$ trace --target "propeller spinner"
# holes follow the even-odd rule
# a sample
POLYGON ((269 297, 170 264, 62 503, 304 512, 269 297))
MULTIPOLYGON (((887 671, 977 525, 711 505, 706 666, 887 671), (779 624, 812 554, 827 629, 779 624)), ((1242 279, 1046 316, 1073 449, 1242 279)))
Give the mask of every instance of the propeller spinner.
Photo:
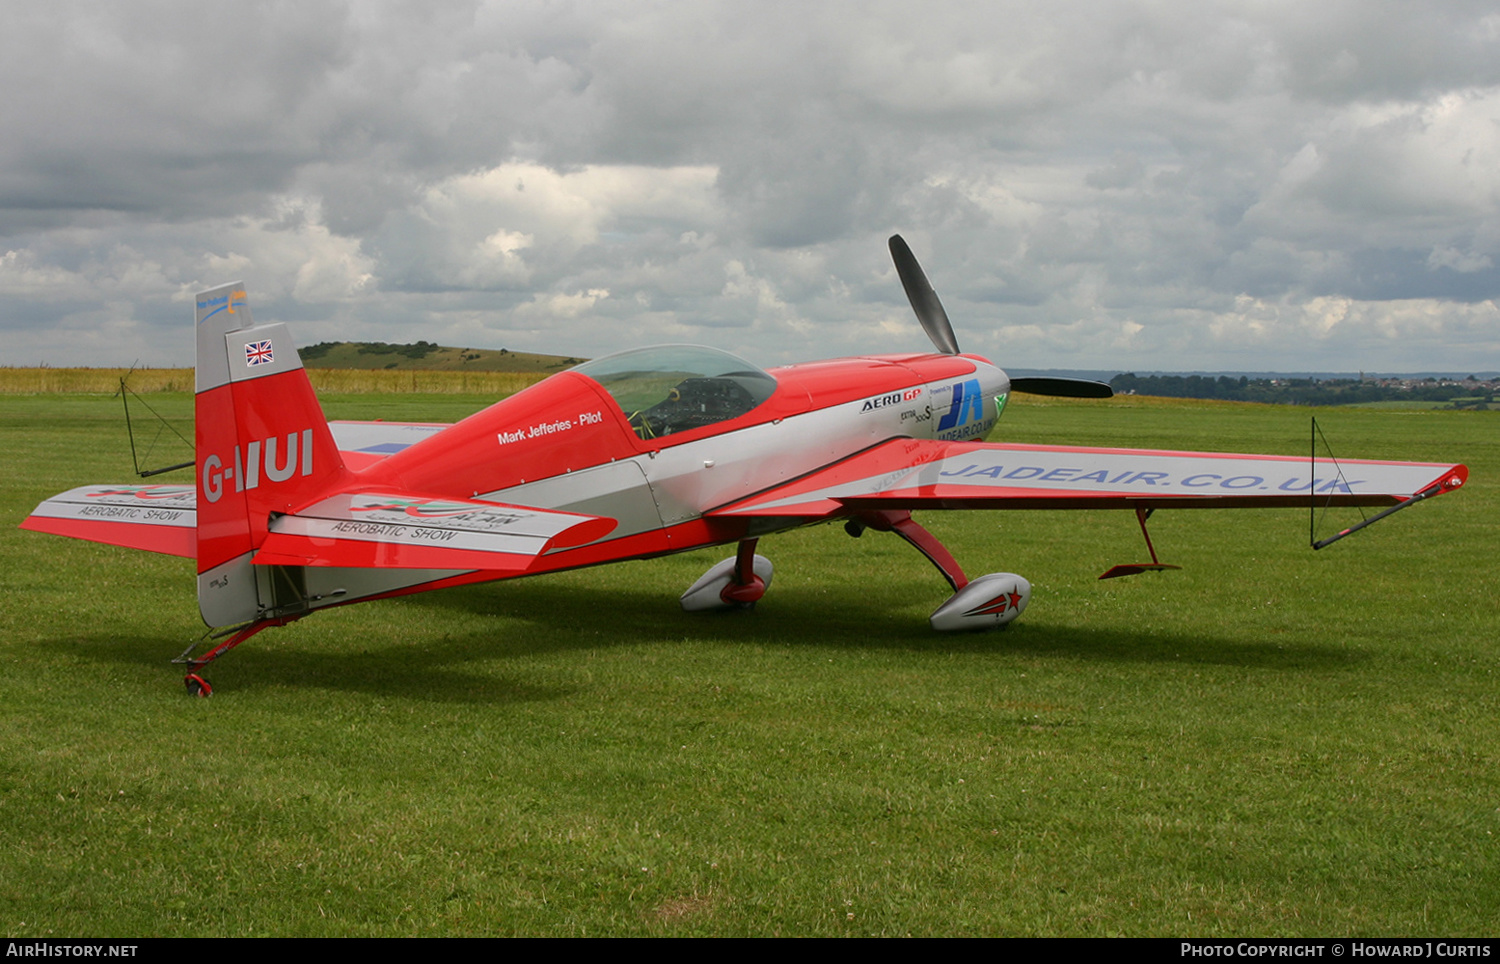
MULTIPOLYGON (((910 303, 921 325, 938 351, 945 354, 959 354, 959 349, 951 323, 937 295, 907 243, 899 234, 890 236, 889 247, 894 263, 910 303)), ((1107 383, 1083 379, 1038 376, 1034 377, 1011 377, 1011 390, 1025 393, 1059 397, 1092 398, 1109 398, 1114 394, 1107 383)))

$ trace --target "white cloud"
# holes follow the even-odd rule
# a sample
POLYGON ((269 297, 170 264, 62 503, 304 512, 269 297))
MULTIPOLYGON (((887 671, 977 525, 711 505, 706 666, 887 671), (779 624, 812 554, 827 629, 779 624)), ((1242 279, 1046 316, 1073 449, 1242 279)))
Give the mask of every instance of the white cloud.
POLYGON ((1494 266, 1490 256, 1472 251, 1465 252, 1449 246, 1438 246, 1433 249, 1427 260, 1428 267, 1434 269, 1444 267, 1460 273, 1469 273, 1485 270, 1494 266))
POLYGON ((517 308, 516 315, 520 318, 530 320, 543 320, 574 319, 592 309, 596 303, 610 295, 608 289, 590 289, 569 294, 538 295, 531 301, 517 308))
POLYGON ((0 257, 0 296, 12 298, 56 298, 69 296, 85 285, 81 276, 77 271, 69 271, 55 264, 41 262, 36 253, 30 250, 10 250, 0 257))

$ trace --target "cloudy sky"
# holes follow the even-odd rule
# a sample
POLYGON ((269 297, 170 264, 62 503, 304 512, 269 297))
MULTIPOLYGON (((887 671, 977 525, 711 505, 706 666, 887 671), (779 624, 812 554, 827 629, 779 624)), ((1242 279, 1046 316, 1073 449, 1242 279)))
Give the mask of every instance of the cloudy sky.
POLYGON ((645 343, 682 340, 728 348, 761 363, 926 347, 888 259, 886 237, 904 234, 945 302, 963 348, 1016 368, 1399 371, 1500 369, 1500 2, 1089 2, 1077 3, 480 2, 0 3, 0 365, 191 364, 191 293, 243 278, 259 320, 289 321, 298 340, 412 340, 590 356, 645 343))

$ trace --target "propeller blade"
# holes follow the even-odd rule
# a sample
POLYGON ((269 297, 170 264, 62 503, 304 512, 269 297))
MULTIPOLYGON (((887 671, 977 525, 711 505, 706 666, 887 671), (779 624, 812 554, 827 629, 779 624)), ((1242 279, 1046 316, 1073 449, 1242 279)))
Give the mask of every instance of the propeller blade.
POLYGON ((1011 376, 1011 390, 1031 394, 1058 397, 1085 398, 1109 398, 1114 395, 1110 384, 1092 380, 1058 377, 1021 377, 1011 376))
POLYGON ((959 350, 951 324, 938 297, 904 239, 898 234, 889 239, 890 252, 910 303, 924 330, 938 351, 948 354, 958 354, 959 350))

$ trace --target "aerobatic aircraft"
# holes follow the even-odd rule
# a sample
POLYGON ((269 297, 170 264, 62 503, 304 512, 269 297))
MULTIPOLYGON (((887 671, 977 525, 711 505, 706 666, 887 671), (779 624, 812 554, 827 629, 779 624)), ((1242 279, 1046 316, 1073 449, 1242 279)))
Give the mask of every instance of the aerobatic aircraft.
POLYGON ((1339 464, 1294 457, 986 443, 1012 392, 1105 398, 1110 386, 1076 379, 1011 377, 981 356, 961 354, 947 316, 907 244, 895 235, 889 247, 910 302, 937 351, 836 359, 763 370, 723 350, 683 345, 639 349, 596 359, 557 374, 454 425, 327 422, 285 325, 254 323, 243 284, 224 285, 196 296, 195 482, 83 486, 41 502, 23 528, 196 559, 200 610, 214 641, 202 654, 183 653, 188 692, 210 694, 200 668, 258 632, 331 606, 721 545, 737 550, 687 589, 679 601, 687 611, 752 606, 771 586, 772 563, 754 551, 761 536, 812 523, 842 521, 851 536, 872 529, 897 533, 932 561, 954 592, 929 618, 938 631, 1001 627, 1018 617, 1031 598, 1028 580, 1007 572, 970 579, 947 549, 911 516, 914 509, 1134 509, 1153 562, 1115 567, 1105 577, 1162 569, 1145 527, 1153 509, 1320 505, 1389 506, 1379 517, 1465 484, 1464 465, 1345 460, 1339 464))

